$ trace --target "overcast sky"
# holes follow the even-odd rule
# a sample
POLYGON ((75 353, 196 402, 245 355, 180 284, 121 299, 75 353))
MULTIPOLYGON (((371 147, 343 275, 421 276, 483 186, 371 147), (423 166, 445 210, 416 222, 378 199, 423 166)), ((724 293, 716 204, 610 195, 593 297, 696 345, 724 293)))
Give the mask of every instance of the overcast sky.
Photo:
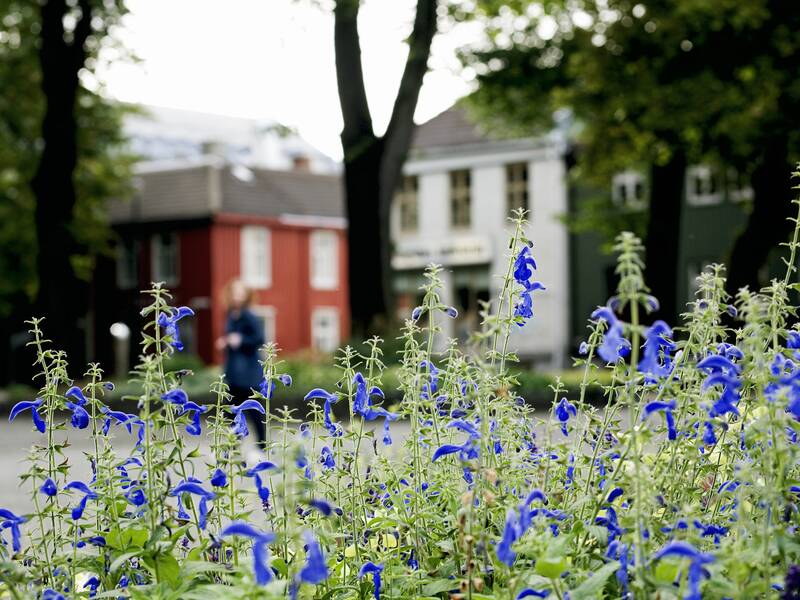
MULTIPOLYGON (((110 95, 121 100, 237 116, 272 119, 297 128, 307 140, 335 158, 342 157, 338 136, 342 125, 336 86, 333 45, 333 18, 328 10, 314 6, 306 0, 128 0, 130 12, 120 37, 141 61, 138 65, 116 61, 100 75, 110 95)), ((403 41, 411 30, 415 0, 365 0, 359 22, 367 92, 376 128, 380 134, 387 124, 407 52, 403 41)), ((455 51, 458 46, 478 38, 474 28, 462 26, 436 36, 429 64, 431 68, 424 81, 416 117, 419 123, 449 107, 455 100, 469 91, 470 85, 459 72, 455 51)))

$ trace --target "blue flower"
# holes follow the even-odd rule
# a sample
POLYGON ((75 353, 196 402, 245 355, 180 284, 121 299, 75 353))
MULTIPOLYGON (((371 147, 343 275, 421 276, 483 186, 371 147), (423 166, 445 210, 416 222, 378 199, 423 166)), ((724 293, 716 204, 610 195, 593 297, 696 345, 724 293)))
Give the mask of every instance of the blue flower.
POLYGON ((259 531, 252 526, 242 521, 234 521, 223 529, 220 533, 220 537, 238 536, 250 538, 253 543, 253 564, 255 580, 258 585, 267 585, 273 578, 273 574, 269 566, 269 552, 268 545, 275 540, 274 534, 259 531))
POLYGON ((728 527, 713 525, 714 524, 705 525, 698 520, 694 520, 694 527, 699 530, 701 537, 708 537, 713 536, 714 543, 718 545, 722 536, 726 535, 728 531, 728 527))
POLYGON ((98 495, 84 483, 79 481, 74 481, 67 484, 64 488, 64 490, 75 490, 83 494, 83 496, 77 507, 73 508, 70 515, 75 522, 81 518, 86 506, 88 500, 91 499, 93 500, 98 498, 98 495))
POLYGON ((704 565, 714 561, 715 557, 712 555, 700 552, 693 546, 686 542, 674 541, 667 544, 655 554, 654 560, 658 560, 664 557, 672 556, 689 559, 690 563, 687 580, 688 584, 688 593, 684 596, 684 600, 702 600, 700 589, 700 584, 704 576, 708 576, 704 568, 704 565))
POLYGON ((622 593, 621 598, 629 598, 629 579, 628 575, 629 559, 629 546, 617 540, 613 540, 609 545, 606 553, 606 557, 612 559, 616 559, 620 562, 620 566, 616 573, 616 578, 622 589, 622 593))
POLYGON ((42 593, 41 600, 66 600, 66 597, 57 591, 51 588, 46 588, 42 593))
POLYGON ((525 588, 516 595, 516 600, 521 600, 528 597, 545 598, 549 596, 551 590, 538 590, 531 588, 525 588))
POLYGON ((512 545, 520 536, 519 517, 514 509, 509 509, 507 515, 502 536, 500 541, 497 545, 496 550, 496 554, 498 559, 511 568, 516 558, 516 554, 512 549, 512 545))
POLYGON ((275 469, 277 469, 277 465, 269 461, 263 461, 246 471, 246 475, 249 477, 253 477, 259 497, 263 503, 267 503, 269 501, 270 491, 268 487, 264 484, 260 474, 264 471, 275 469))
POLYGON ((330 503, 325 500, 321 499, 313 499, 308 502, 311 507, 316 509, 326 517, 331 515, 333 511, 333 507, 330 503))
POLYGON ((555 414, 561 425, 561 431, 564 436, 568 436, 567 423, 570 417, 577 417, 577 408, 564 397, 562 397, 559 403, 555 407, 555 414))
POLYGON ((309 531, 303 531, 303 537, 306 548, 306 561, 301 569, 299 573, 299 580, 304 583, 313 584, 318 584, 324 581, 328 578, 328 570, 320 544, 313 534, 309 531))
POLYGON ((44 482, 40 489, 42 493, 50 497, 55 497, 58 491, 56 484, 51 478, 47 478, 44 482))
POLYGON ((145 425, 143 421, 136 415, 124 413, 124 412, 111 410, 104 406, 100 410, 106 417, 103 424, 102 431, 102 435, 108 435, 110 428, 113 423, 124 425, 129 434, 133 434, 133 426, 138 426, 136 448, 140 448, 143 442, 145 425))
POLYGON ((671 339, 672 335, 672 329, 662 320, 657 320, 646 330, 644 346, 643 357, 638 366, 638 370, 645 375, 645 382, 653 383, 666 376, 671 372, 670 352, 676 348, 671 339))
POLYGON ((225 472, 221 468, 217 468, 210 479, 210 482, 213 487, 227 487, 227 476, 225 472))
POLYGON ((22 401, 15 404, 10 413, 9 420, 11 422, 22 412, 26 410, 30 410, 33 421, 36 428, 40 433, 45 433, 46 429, 46 425, 38 413, 38 409, 44 401, 38 397, 35 401, 22 401))
POLYGON ((630 350, 630 342, 623 337, 623 327, 621 322, 617 319, 610 307, 598 307, 591 315, 592 319, 597 321, 601 320, 607 322, 607 327, 602 344, 598 347, 597 351, 599 356, 608 363, 615 363, 622 358, 626 357, 630 350))
POLYGON ((163 327, 165 336, 169 338, 171 346, 180 352, 184 347, 180 337, 180 333, 177 324, 179 320, 187 316, 192 316, 195 314, 193 310, 184 306, 185 307, 172 308, 167 311, 160 313, 157 320, 159 326, 163 327))
POLYGON ((716 444, 717 440, 714 430, 713 425, 710 421, 706 420, 704 423, 704 432, 702 438, 703 442, 708 445, 716 444))
POLYGON ((360 569, 358 574, 359 580, 368 574, 373 574, 374 596, 376 600, 380 600, 380 594, 382 585, 381 580, 381 574, 384 569, 384 564, 376 564, 371 561, 367 561, 360 569))
MULTIPOLYGON (((18 516, 6 509, 0 508, 0 532, 5 529, 10 529, 12 536, 12 548, 15 553, 20 551, 21 546, 20 539, 21 535, 20 524, 26 522, 26 517, 18 516)), ((0 543, 5 544, 1 534, 0 536, 0 543)))
POLYGON ((457 419, 450 422, 447 426, 449 428, 456 428, 468 434, 468 438, 462 445, 445 444, 439 447, 434 453, 431 461, 434 462, 443 456, 451 454, 458 453, 460 460, 465 461, 477 458, 478 454, 477 446, 477 442, 480 438, 480 434, 475 425, 461 419, 457 419))
POLYGON ((709 417, 721 416, 728 413, 739 415, 737 405, 740 399, 739 390, 742 382, 737 378, 742 368, 725 355, 720 354, 707 356, 697 364, 698 369, 709 372, 702 386, 704 390, 716 386, 722 387, 722 392, 718 400, 707 410, 709 417))
POLYGON ((259 412, 263 415, 266 415, 266 411, 263 405, 258 401, 254 399, 249 399, 236 406, 229 407, 234 414, 233 424, 232 428, 234 433, 239 437, 245 437, 249 434, 249 430, 247 426, 244 411, 249 410, 255 410, 259 412))
POLYGON ((664 415, 668 431, 668 440, 674 440, 677 438, 677 434, 673 412, 672 412, 676 407, 676 402, 674 399, 667 401, 653 401, 646 404, 642 414, 642 421, 646 420, 653 412, 662 412, 664 415))
MULTIPOLYGON (((260 393, 267 399, 272 399, 276 386, 274 381, 264 378, 261 382, 259 388, 260 393)), ((288 374, 280 374, 275 377, 286 387, 290 387, 293 382, 292 377, 288 374)))
POLYGON ((335 462, 334 458, 333 453, 330 447, 324 446, 321 451, 320 459, 320 463, 322 464, 324 469, 333 469, 335 466, 335 462))
MULTIPOLYGON (((383 398, 385 397, 381 389, 374 386, 368 392, 366 386, 366 381, 361 373, 356 373, 354 377, 354 383, 356 387, 355 397, 353 403, 353 412, 362 416, 365 420, 370 421, 380 418, 384 418, 384 442, 386 442, 388 426, 388 422, 396 420, 400 417, 397 413, 392 413, 381 407, 376 407, 372 405, 371 397, 376 396, 383 398)), ((388 437, 389 445, 392 438, 388 437)))
POLYGON ((331 417, 331 405, 338 400, 338 396, 320 388, 315 388, 306 394, 303 401, 308 401, 314 399, 324 399, 323 412, 323 423, 325 428, 331 436, 338 437, 342 435, 342 431, 341 426, 332 422, 331 417))
POLYGON ((531 281, 533 272, 536 268, 536 264, 531 254, 530 247, 526 245, 521 249, 516 258, 514 263, 513 274, 515 281, 522 286, 519 298, 515 305, 514 316, 517 320, 517 325, 522 328, 525 324, 526 320, 533 317, 532 300, 532 292, 545 289, 541 282, 531 281))
POLYGON ((182 482, 173 488, 170 493, 171 496, 176 496, 180 498, 182 494, 187 493, 200 496, 199 507, 199 525, 200 529, 204 530, 207 522, 208 506, 207 504, 208 500, 212 500, 216 497, 215 493, 204 489, 199 482, 190 480, 182 482))

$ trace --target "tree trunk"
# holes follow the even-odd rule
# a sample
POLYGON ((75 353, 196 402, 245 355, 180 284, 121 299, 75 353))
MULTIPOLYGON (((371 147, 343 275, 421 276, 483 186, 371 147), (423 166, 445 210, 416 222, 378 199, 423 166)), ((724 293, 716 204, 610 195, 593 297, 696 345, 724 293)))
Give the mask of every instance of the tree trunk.
POLYGON ((756 292, 765 282, 760 280, 759 271, 767 262, 771 251, 787 239, 794 225, 788 220, 794 216, 792 204, 791 174, 792 170, 788 157, 788 141, 784 135, 779 135, 767 141, 762 160, 753 174, 752 183, 754 193, 753 206, 746 226, 734 243, 729 263, 729 269, 726 287, 729 294, 734 296, 740 288, 747 286, 756 292))
POLYGON ((41 6, 41 43, 39 55, 46 107, 42 128, 43 151, 31 185, 36 199, 35 222, 38 245, 37 265, 38 277, 37 311, 47 319, 43 325, 46 334, 54 343, 55 347, 66 350, 72 363, 83 362, 83 340, 79 323, 86 310, 86 286, 77 278, 70 259, 78 250, 71 230, 76 197, 73 175, 77 162, 77 129, 75 115, 76 98, 79 86, 78 73, 85 61, 84 43, 91 31, 91 11, 86 0, 78 2, 83 12, 76 25, 71 45, 66 43, 63 20, 68 8, 66 0, 49 0, 41 6))
POLYGON ((651 181, 649 215, 645 244, 646 279, 652 295, 658 299, 661 307, 650 316, 654 319, 662 319, 671 325, 676 325, 678 318, 678 300, 676 290, 676 284, 678 275, 679 245, 686 162, 684 154, 676 150, 665 165, 652 165, 651 170, 651 181))

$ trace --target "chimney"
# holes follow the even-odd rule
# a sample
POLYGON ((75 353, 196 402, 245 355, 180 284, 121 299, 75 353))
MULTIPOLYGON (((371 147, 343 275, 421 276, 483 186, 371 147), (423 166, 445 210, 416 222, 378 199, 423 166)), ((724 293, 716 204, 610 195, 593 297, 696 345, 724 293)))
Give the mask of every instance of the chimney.
POLYGON ((299 172, 311 172, 311 162, 310 158, 306 155, 295 155, 292 159, 292 170, 299 172))

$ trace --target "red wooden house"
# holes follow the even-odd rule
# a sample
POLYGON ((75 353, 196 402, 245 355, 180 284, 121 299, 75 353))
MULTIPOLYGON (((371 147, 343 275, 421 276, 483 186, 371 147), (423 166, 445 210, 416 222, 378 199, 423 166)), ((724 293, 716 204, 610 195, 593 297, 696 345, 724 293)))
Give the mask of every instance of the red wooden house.
POLYGON ((302 167, 289 171, 258 169, 230 164, 215 156, 198 159, 142 164, 137 173, 135 197, 131 201, 112 203, 109 217, 118 236, 117 258, 100 269, 95 288, 96 355, 109 355, 109 325, 121 321, 138 333, 140 322, 138 312, 147 300, 139 293, 153 281, 163 281, 173 293, 173 304, 191 306, 197 315, 181 329, 188 352, 195 353, 208 363, 221 361, 213 342, 223 331, 225 315, 223 288, 231 279, 240 278, 256 291, 253 311, 262 318, 266 338, 277 343, 285 353, 313 347, 324 352, 334 350, 349 333, 346 228, 340 177, 312 173, 302 167))

